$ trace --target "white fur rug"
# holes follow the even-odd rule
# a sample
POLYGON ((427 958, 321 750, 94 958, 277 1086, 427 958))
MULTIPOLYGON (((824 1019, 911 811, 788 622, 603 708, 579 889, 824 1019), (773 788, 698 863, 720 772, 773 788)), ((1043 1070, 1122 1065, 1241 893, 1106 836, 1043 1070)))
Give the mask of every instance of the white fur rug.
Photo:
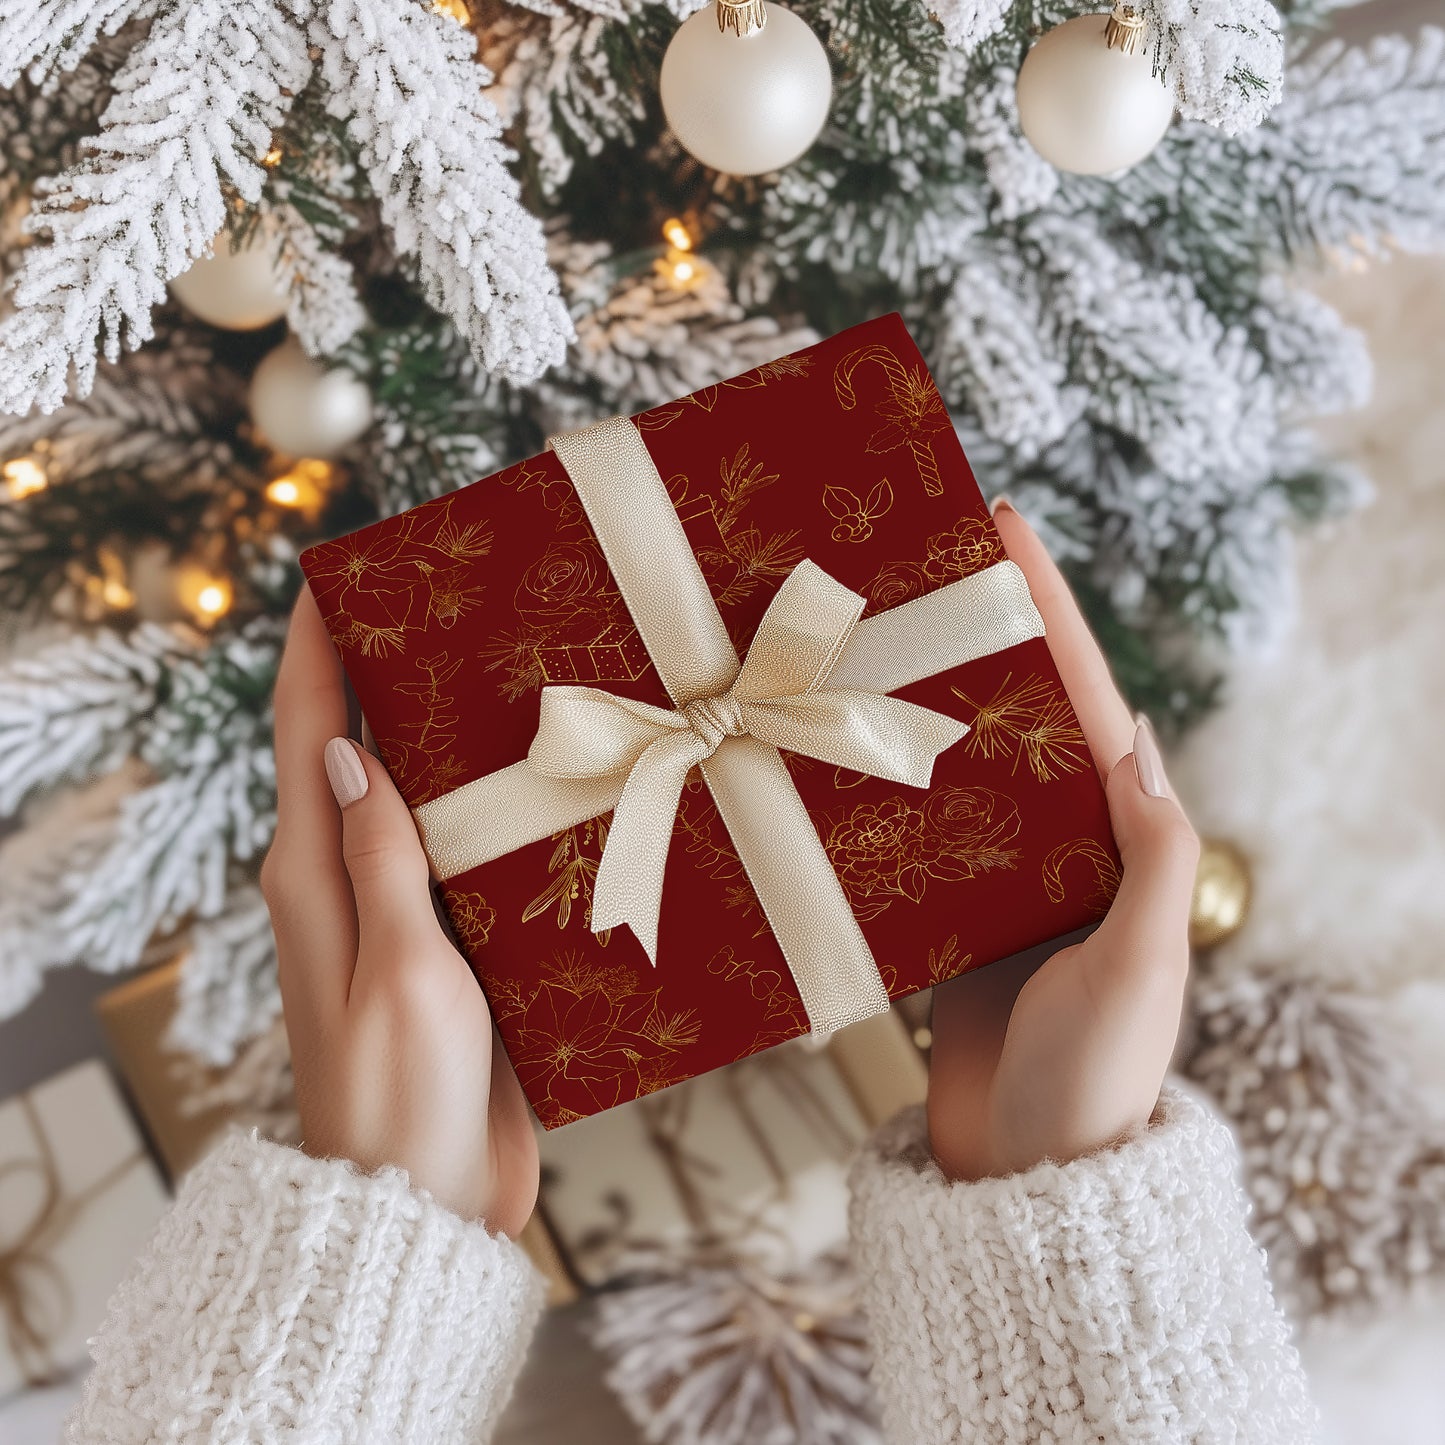
MULTIPOLYGON (((1348 277, 1330 277, 1319 289, 1369 336, 1376 363, 1375 400, 1364 410, 1320 428, 1332 450, 1356 460, 1377 486, 1372 506, 1307 544, 1300 559, 1300 624, 1276 656, 1237 674, 1228 705, 1191 736, 1170 767, 1201 831, 1235 840, 1253 860, 1256 893, 1250 923, 1218 956, 1220 966, 1304 972, 1387 999, 1445 1111, 1445 260, 1401 259, 1348 277)), ((1445 1303, 1444 1299, 1398 1312, 1387 1320, 1307 1336, 1303 1346, 1326 1418, 1328 1445, 1441 1445, 1445 1440, 1445 1303)))

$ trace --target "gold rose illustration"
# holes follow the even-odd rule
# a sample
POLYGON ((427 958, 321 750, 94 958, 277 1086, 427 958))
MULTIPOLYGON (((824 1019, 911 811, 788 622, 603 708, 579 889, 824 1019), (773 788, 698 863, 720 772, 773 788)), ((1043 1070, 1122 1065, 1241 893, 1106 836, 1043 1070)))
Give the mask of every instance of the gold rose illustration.
POLYGON ((898 560, 884 566, 865 589, 872 611, 886 610, 986 568, 1005 559, 1001 539, 991 519, 963 516, 952 528, 932 535, 927 539, 923 558, 919 561, 898 560))
POLYGON ((1003 794, 984 787, 944 787, 932 791, 918 807, 900 795, 860 805, 830 824, 824 842, 830 859, 859 920, 879 916, 897 897, 920 903, 931 880, 962 881, 990 871, 1017 868, 1019 849, 1011 847, 1022 824, 1017 804, 1003 794))

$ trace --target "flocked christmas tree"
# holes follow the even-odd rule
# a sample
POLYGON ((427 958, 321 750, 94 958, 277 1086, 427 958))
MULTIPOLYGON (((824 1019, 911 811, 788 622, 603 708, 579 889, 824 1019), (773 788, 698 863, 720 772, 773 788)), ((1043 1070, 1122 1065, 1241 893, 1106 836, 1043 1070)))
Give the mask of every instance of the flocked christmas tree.
POLYGON ((279 1006, 266 917, 254 881, 275 813, 267 704, 303 545, 464 484, 539 447, 550 431, 645 407, 748 368, 868 316, 899 308, 921 343, 983 484, 1013 497, 1065 564, 1134 701, 1180 724, 1208 705, 1224 653, 1264 645, 1289 619, 1294 530, 1363 495, 1360 481, 1318 454, 1302 423, 1362 398, 1369 368, 1359 339, 1300 281, 1311 270, 1445 241, 1445 31, 1350 50, 1317 41, 1330 1, 1156 0, 1126 18, 1150 84, 1165 86, 1179 113, 1151 156, 1119 175, 1061 173, 1024 139, 1015 85, 1033 41, 1091 9, 1081 0, 797 0, 833 67, 833 98, 817 143, 775 173, 742 177, 709 170, 681 148, 663 120, 658 70, 691 0, 434 0, 0 0, 0 608, 0 812, 24 818, 0 860, 0 1017, 25 1005, 46 968, 74 961, 116 970, 190 940, 179 1039, 215 1063, 264 1030, 279 1006))

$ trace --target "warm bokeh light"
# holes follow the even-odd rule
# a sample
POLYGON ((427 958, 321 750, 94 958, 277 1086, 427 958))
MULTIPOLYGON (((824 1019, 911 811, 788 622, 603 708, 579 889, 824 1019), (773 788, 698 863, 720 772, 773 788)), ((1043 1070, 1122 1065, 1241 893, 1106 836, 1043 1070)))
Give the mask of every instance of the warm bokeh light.
POLYGON ((136 600, 133 591, 122 581, 112 576, 101 581, 100 590, 101 599, 108 608, 118 611, 125 611, 134 606, 136 600))
POLYGON ((274 169, 279 165, 283 158, 283 151, 278 147, 272 147, 263 158, 262 163, 265 168, 270 169, 274 169))
POLYGON ((329 463, 323 460, 308 458, 296 462, 286 473, 273 479, 265 489, 266 498, 274 505, 300 512, 312 521, 320 515, 333 479, 333 471, 329 463))
POLYGON ((227 613, 234 602, 234 586, 229 578, 201 566, 191 565, 180 568, 176 580, 176 595, 180 604, 199 625, 208 626, 227 613))
POLYGON ((471 20, 470 12, 464 0, 433 0, 432 8, 436 13, 449 16, 464 26, 469 25, 471 20))
POLYGON ((694 262, 686 257, 671 260, 671 275, 674 282, 680 286, 685 286, 696 278, 697 268, 694 262))
POLYGON ((662 228, 664 238, 671 247, 679 251, 690 251, 693 247, 693 241, 690 233, 684 223, 678 217, 672 217, 665 221, 662 228))
POLYGON ((48 484, 48 477, 39 463, 29 456, 6 462, 3 468, 4 488, 11 499, 18 500, 43 490, 48 484))

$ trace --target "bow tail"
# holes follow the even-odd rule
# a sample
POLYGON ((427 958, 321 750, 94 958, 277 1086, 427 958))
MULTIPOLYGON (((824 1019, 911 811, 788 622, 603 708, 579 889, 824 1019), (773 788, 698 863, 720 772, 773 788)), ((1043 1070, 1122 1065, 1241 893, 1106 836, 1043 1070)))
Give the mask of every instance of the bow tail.
POLYGON ((708 746, 692 732, 676 732, 660 738, 645 749, 632 768, 617 803, 594 884, 591 923, 593 933, 626 924, 641 943, 651 963, 656 966, 658 926, 665 868, 681 792, 689 772, 708 755, 708 746))

